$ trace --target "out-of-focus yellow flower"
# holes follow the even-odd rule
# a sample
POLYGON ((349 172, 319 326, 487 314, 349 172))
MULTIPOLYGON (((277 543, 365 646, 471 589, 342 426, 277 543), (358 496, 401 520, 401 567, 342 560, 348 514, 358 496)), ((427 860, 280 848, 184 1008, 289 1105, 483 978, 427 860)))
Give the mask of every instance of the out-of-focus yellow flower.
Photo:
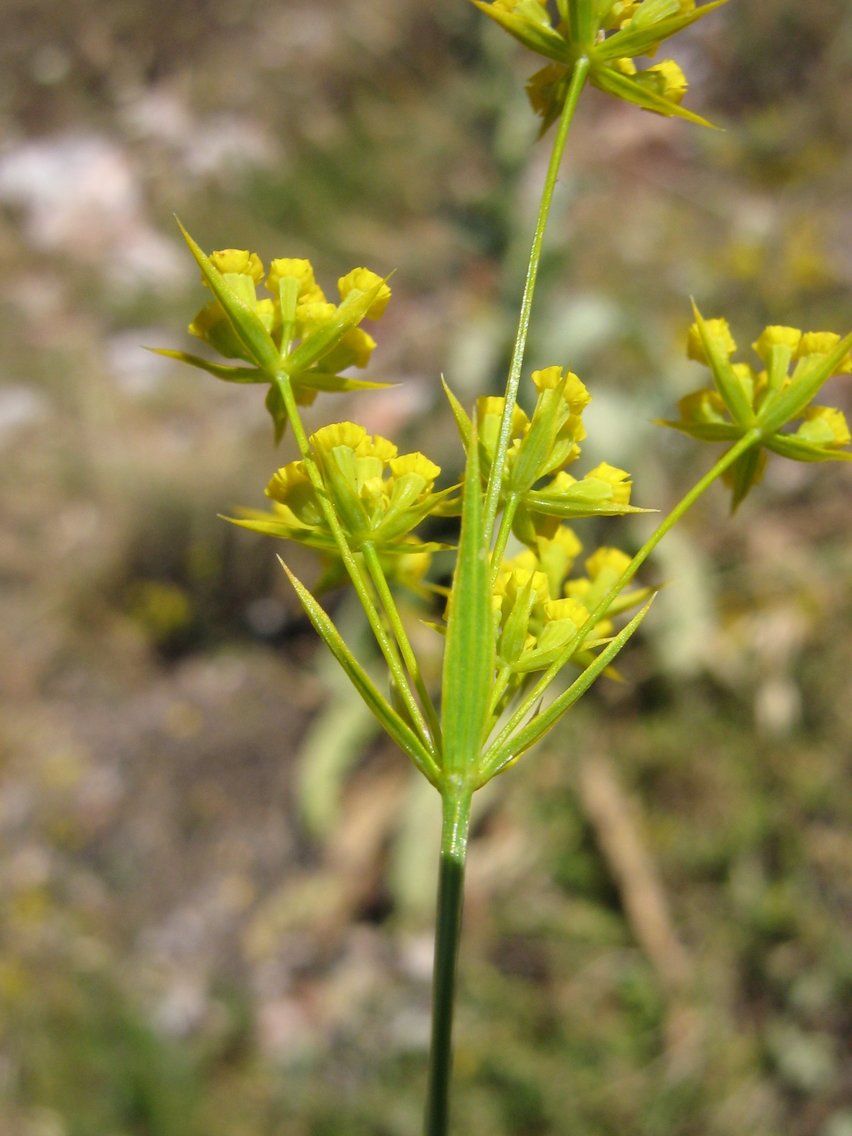
POLYGON ((725 476, 732 490, 732 504, 735 508, 762 476, 768 450, 797 461, 851 460, 849 427, 838 409, 813 405, 813 400, 831 375, 852 372, 852 334, 842 338, 832 332, 807 332, 781 325, 768 325, 751 346, 763 365, 760 370, 744 362, 731 361, 737 346, 725 319, 705 320, 696 309, 696 319, 688 333, 687 355, 709 367, 714 384, 687 395, 678 404, 680 419, 663 423, 700 440, 733 443, 751 433, 755 435, 754 446, 737 459, 725 476))
POLYGON ((657 113, 709 125, 703 118, 679 106, 687 89, 687 81, 678 64, 668 58, 641 71, 633 61, 638 56, 653 56, 663 42, 721 5, 726 0, 714 0, 699 7, 691 0, 556 0, 553 18, 547 0, 471 0, 475 5, 522 43, 551 62, 530 78, 527 89, 533 109, 543 118, 543 130, 559 116, 566 97, 573 68, 581 57, 589 61, 589 82, 620 99, 657 113))

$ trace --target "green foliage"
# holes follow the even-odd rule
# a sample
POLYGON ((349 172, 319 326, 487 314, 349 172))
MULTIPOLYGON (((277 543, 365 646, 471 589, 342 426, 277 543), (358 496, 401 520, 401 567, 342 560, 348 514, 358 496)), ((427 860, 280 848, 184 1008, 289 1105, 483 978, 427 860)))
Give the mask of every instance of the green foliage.
POLYGON ((38 974, 21 972, 19 996, 4 1006, 4 1040, 14 1055, 14 1099, 26 1107, 19 1118, 23 1130, 40 1109, 46 1117, 56 1116, 58 1131, 69 1136, 97 1136, 105 1132, 125 1133, 129 1136, 192 1136, 203 1131, 198 1122, 199 1065, 185 1049, 158 1035, 112 977, 95 972, 72 971, 56 960, 38 974))

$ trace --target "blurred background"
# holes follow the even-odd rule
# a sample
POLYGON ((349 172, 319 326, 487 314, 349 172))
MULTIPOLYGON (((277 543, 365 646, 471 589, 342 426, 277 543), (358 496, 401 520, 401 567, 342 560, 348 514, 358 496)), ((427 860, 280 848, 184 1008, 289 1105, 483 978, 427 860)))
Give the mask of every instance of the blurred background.
MULTIPOLYGON (((310 421, 351 416, 458 471, 459 445, 439 387, 442 372, 464 402, 502 384, 546 154, 522 90, 537 62, 463 0, 282 0, 64 0, 4 0, 0 59, 0 449, 0 1136, 411 1136, 419 1131, 428 1030, 437 801, 384 742, 322 654, 283 581, 272 544, 217 519, 236 505, 259 505, 270 473, 293 456, 287 438, 276 452, 261 397, 146 353, 143 346, 192 347, 184 328, 205 298, 171 216, 177 213, 204 247, 254 247, 263 256, 310 256, 327 287, 354 264, 396 274, 370 375, 402 385, 343 405, 319 399, 310 421)), ((852 1136, 852 829, 851 825, 852 544, 848 469, 770 464, 764 483, 731 519, 722 490, 711 493, 656 557, 645 578, 671 581, 623 663, 624 683, 601 683, 539 751, 482 795, 471 854, 458 1021, 456 1130, 493 1136, 852 1136)), ((604 458, 633 472, 638 504, 666 508, 707 468, 711 455, 651 425, 704 377, 683 355, 691 294, 707 316, 727 314, 743 350, 768 322, 847 332, 852 322, 852 13, 846 0, 736 0, 673 43, 691 82, 688 104, 726 129, 706 132, 589 95, 560 182, 528 354, 530 365, 571 364, 592 390, 587 468, 604 458)), ((579 535, 635 547, 643 526, 622 522, 579 535)), ((356 643, 358 614, 344 596, 329 602, 356 643)), ((852 410, 848 378, 835 381, 829 402, 852 410)), ((424 628, 420 648, 435 662, 435 637, 424 628)), ((294 551, 296 570, 311 578, 311 560, 294 551)))

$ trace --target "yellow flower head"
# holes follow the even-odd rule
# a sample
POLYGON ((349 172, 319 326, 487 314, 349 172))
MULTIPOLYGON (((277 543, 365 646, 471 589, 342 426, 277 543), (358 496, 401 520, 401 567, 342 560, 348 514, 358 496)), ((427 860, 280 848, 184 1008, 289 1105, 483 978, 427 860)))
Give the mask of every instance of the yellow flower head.
POLYGON ((542 539, 553 539, 561 521, 598 515, 613 516, 641 510, 630 504, 632 482, 629 473, 603 462, 578 480, 565 470, 559 470, 543 487, 534 489, 526 494, 516 513, 513 528, 515 536, 530 548, 537 548, 542 539))
MULTIPOLYGON (((412 531, 446 494, 432 491, 441 468, 420 453, 400 455, 392 441, 378 435, 370 435, 362 426, 347 421, 321 427, 310 439, 313 456, 321 472, 326 491, 353 550, 370 542, 382 556, 412 555, 412 531)), ((272 517, 253 515, 240 523, 246 527, 303 543, 330 553, 338 549, 305 463, 300 459, 277 470, 265 490, 276 506, 272 517)), ((417 543, 420 556, 430 554, 438 545, 417 543)))
MULTIPOLYGON (((724 318, 704 320, 703 325, 706 335, 712 339, 719 352, 729 358, 737 349, 737 345, 730 330, 729 324, 724 318)), ((703 340, 697 322, 693 322, 689 328, 687 338, 687 357, 692 360, 707 364, 708 359, 703 340)))
POLYGON ((849 445, 852 439, 847 421, 843 413, 839 409, 823 406, 811 406, 805 411, 802 422, 795 433, 795 437, 827 449, 838 449, 849 445))
POLYGON ((768 450, 797 461, 852 460, 852 455, 844 449, 851 442, 845 419, 839 410, 814 406, 812 402, 831 375, 852 372, 852 334, 843 339, 830 332, 805 332, 783 325, 767 325, 751 346, 765 367, 761 370, 731 359, 737 347, 725 319, 706 320, 696 311, 696 320, 690 329, 687 354, 710 368, 713 385, 690 394, 679 401, 680 420, 663 423, 701 440, 733 443, 749 437, 754 441, 731 466, 724 477, 732 489, 732 503, 735 508, 762 476, 768 450))
MULTIPOLYGON (((802 334, 794 354, 796 360, 811 357, 828 355, 834 351, 840 341, 840 336, 832 332, 807 332, 802 334)), ((837 363, 835 369, 836 374, 848 373, 852 372, 852 351, 847 350, 837 363)))
POLYGON ((756 341, 752 344, 752 348, 764 363, 768 365, 773 349, 782 348, 787 354, 788 359, 794 358, 802 338, 802 332, 795 328, 777 325, 766 326, 756 341))
POLYGON ((181 230, 201 270, 204 283, 216 298, 197 313, 188 330, 226 358, 242 360, 247 366, 226 366, 183 352, 160 352, 210 373, 224 381, 265 383, 269 386, 266 403, 279 439, 288 420, 280 383, 286 380, 298 405, 310 405, 318 391, 344 391, 388 385, 352 379, 340 372, 366 366, 376 345, 374 339, 359 326, 364 319, 378 319, 383 313, 392 294, 386 282, 371 270, 359 266, 338 280, 341 304, 330 303, 316 281, 311 263, 303 258, 274 258, 264 280, 264 266, 256 253, 245 250, 224 249, 206 256, 185 230, 181 230), (257 290, 263 281, 270 296, 258 297, 257 290))
POLYGON ((565 102, 574 65, 581 57, 588 61, 590 83, 615 97, 654 112, 708 125, 704 119, 679 106, 688 86, 681 68, 670 59, 638 71, 633 60, 641 56, 653 56, 664 41, 720 6, 726 0, 712 0, 698 9, 692 0, 612 0, 557 0, 550 10, 545 0, 472 0, 476 6, 526 46, 549 62, 529 80, 527 90, 534 110, 542 117, 544 129, 558 117, 565 102))
MULTIPOLYGON (((575 665, 586 667, 593 661, 595 651, 612 632, 612 617, 634 607, 648 597, 648 589, 624 591, 609 601, 603 616, 596 616, 594 624, 590 623, 592 609, 605 599, 631 560, 627 555, 613 548, 601 548, 585 562, 586 577, 566 579, 580 547, 570 530, 563 526, 548 546, 542 546, 545 554, 561 546, 565 554, 557 571, 549 574, 545 562, 529 549, 501 565, 494 587, 498 658, 519 683, 532 672, 544 670, 560 658, 565 661, 565 651, 575 665)), ((512 691, 512 682, 507 682, 503 693, 512 691)))
POLYGON ((325 302, 325 295, 315 280, 313 268, 309 260, 298 258, 279 258, 273 260, 265 283, 267 290, 274 295, 278 295, 281 280, 294 280, 297 284, 296 298, 301 304, 321 302, 325 302))

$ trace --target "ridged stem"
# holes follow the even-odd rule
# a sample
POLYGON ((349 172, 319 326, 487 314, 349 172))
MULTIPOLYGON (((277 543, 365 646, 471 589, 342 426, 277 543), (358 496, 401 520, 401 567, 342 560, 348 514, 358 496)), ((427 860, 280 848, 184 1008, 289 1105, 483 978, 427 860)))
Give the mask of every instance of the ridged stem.
POLYGON ((424 1136, 447 1136, 449 1129, 450 1090, 452 1071, 452 1040, 459 940, 462 916, 464 877, 471 808, 471 791, 467 784, 452 782, 445 785, 442 795, 443 816, 437 903, 433 984, 432 1029, 424 1136))

